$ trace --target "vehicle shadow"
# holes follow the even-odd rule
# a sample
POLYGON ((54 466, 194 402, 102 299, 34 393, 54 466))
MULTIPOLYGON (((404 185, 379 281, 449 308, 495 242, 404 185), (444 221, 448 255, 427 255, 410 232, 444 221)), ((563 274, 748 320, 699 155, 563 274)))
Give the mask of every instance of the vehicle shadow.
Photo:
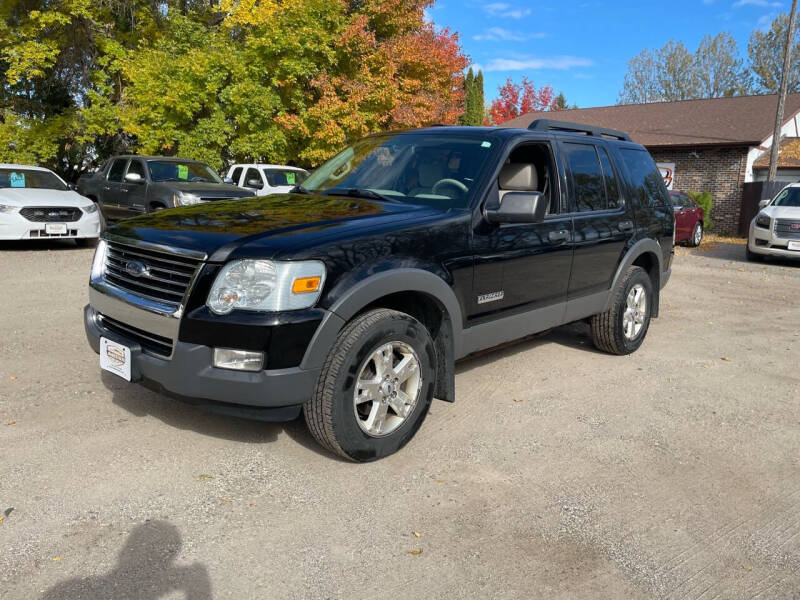
POLYGON ((154 600, 179 591, 184 598, 194 600, 212 600, 212 588, 207 568, 201 563, 182 565, 174 564, 183 545, 178 528, 166 521, 148 521, 132 530, 119 554, 116 566, 105 575, 72 578, 61 582, 52 587, 41 596, 41 600, 76 600, 88 598, 113 598, 117 600, 154 600))
POLYGON ((466 372, 541 346, 553 343, 568 347, 582 350, 590 353, 601 354, 606 354, 593 346, 589 327, 587 323, 581 321, 568 324, 540 333, 472 354, 459 360, 456 365, 456 375, 466 372))
POLYGON ((100 377, 104 385, 112 394, 112 402, 129 413, 137 417, 151 416, 171 427, 183 430, 193 431, 201 435, 232 441, 254 444, 264 444, 275 442, 281 433, 288 435, 293 441, 314 452, 330 459, 342 460, 321 447, 314 439, 305 425, 302 416, 295 420, 283 423, 262 421, 207 412, 200 408, 157 393, 136 384, 130 384, 120 380, 114 375, 103 372, 100 377))
MULTIPOLYGON (((75 251, 84 249, 77 246, 74 240, 70 239, 56 239, 42 240, 35 239, 31 240, 14 240, 10 241, 6 240, 0 241, 0 252, 40 251, 65 251, 70 250, 75 251)), ((95 249, 89 248, 93 251, 95 249)))
POLYGON ((697 248, 681 248, 685 255, 694 257, 721 260, 729 262, 736 262, 747 263, 756 266, 760 266, 769 265, 781 267, 796 267, 800 266, 800 260, 793 260, 789 258, 775 257, 769 257, 760 262, 751 262, 747 260, 745 245, 716 242, 712 242, 707 245, 702 245, 697 248))

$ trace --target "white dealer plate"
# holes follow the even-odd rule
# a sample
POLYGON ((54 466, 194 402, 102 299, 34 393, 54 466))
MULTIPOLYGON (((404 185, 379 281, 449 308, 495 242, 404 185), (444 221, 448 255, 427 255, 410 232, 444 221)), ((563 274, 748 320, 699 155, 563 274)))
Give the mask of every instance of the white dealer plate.
POLYGON ((789 250, 793 250, 800 251, 800 241, 791 241, 789 242, 788 243, 788 248, 789 250))
POLYGON ((100 344, 100 367, 123 378, 128 381, 131 381, 131 352, 129 348, 123 345, 101 337, 100 344))
POLYGON ((67 225, 64 223, 46 223, 45 226, 45 232, 48 234, 67 234, 67 225))

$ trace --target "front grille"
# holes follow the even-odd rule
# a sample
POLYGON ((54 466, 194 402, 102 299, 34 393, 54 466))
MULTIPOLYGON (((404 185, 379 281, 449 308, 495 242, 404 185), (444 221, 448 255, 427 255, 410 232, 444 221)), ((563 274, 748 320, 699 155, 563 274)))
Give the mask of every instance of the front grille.
POLYGON ((105 279, 110 283, 133 294, 177 308, 181 303, 202 261, 197 259, 162 251, 109 241, 106 254, 105 267, 105 279), (138 270, 140 275, 134 275, 138 270))
POLYGON ((18 212, 25 218, 30 221, 37 222, 74 222, 80 220, 82 213, 81 208, 65 207, 24 207, 18 212))
POLYGON ((774 232, 778 237, 786 239, 800 239, 800 220, 784 219, 776 219, 774 232), (794 230, 793 226, 798 227, 794 230))
POLYGON ((144 352, 162 357, 168 358, 172 355, 173 345, 172 340, 125 324, 102 314, 98 314, 98 323, 105 330, 136 342, 141 346, 144 352))

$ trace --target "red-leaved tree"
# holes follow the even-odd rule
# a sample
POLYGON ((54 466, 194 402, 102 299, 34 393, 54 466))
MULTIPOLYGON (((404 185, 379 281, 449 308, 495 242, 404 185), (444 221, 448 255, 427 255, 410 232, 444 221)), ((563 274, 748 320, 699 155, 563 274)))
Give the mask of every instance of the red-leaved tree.
POLYGON ((493 100, 489 112, 489 122, 497 125, 527 113, 534 112, 557 110, 556 99, 553 88, 547 85, 537 89, 531 81, 524 77, 521 84, 514 83, 509 77, 504 85, 498 87, 499 97, 493 100))

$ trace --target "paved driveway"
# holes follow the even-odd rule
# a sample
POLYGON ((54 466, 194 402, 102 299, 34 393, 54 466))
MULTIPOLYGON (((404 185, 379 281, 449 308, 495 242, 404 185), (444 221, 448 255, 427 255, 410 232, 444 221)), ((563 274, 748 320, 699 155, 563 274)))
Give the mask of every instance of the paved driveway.
POLYGON ((415 440, 400 453, 378 463, 358 465, 341 462, 319 450, 301 422, 279 425, 210 416, 99 374, 97 358, 85 342, 81 323, 91 251, 55 243, 48 245, 3 245, 0 259, 0 512, 0 595, 4 598, 459 598, 799 598, 800 587, 800 266, 744 263, 742 246, 719 246, 705 253, 680 250, 658 319, 639 353, 622 359, 593 351, 585 325, 576 325, 459 363, 456 404, 436 402, 415 440))

